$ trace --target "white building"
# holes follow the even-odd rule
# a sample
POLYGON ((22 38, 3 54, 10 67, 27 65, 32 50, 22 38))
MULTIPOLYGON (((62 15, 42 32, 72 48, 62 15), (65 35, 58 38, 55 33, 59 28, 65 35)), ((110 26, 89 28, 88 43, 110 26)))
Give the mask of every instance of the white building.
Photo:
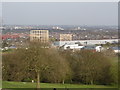
POLYGON ((73 44, 71 45, 64 45, 63 48, 65 50, 69 49, 74 50, 79 50, 84 49, 91 50, 95 50, 96 52, 100 52, 104 50, 105 49, 101 46, 90 45, 86 46, 79 46, 79 44, 73 44))
POLYGON ((59 41, 54 43, 54 45, 58 46, 62 46, 67 44, 68 45, 74 44, 73 45, 76 43, 81 43, 83 45, 89 45, 102 44, 106 44, 107 42, 112 43, 116 43, 114 42, 118 43, 118 39, 105 39, 103 40, 84 40, 70 41, 59 41))
POLYGON ((96 51, 96 52, 100 52, 104 50, 105 49, 101 46, 97 46, 95 47, 96 51))
POLYGON ((71 49, 76 50, 74 49, 80 50, 85 46, 79 46, 78 44, 74 44, 72 45, 64 45, 64 49, 66 50, 67 49, 71 49))
POLYGON ((112 48, 115 53, 120 53, 120 47, 114 47, 112 48))

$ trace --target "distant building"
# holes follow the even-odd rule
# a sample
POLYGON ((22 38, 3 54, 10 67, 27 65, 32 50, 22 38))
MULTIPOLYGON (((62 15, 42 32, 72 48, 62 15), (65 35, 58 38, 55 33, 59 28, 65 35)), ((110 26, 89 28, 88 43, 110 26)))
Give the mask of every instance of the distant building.
POLYGON ((58 41, 54 42, 54 45, 58 46, 62 46, 68 44, 69 45, 70 44, 74 44, 79 42, 80 43, 82 44, 80 45, 93 45, 97 44, 101 45, 102 44, 106 44, 107 42, 112 43, 118 43, 118 39, 104 39, 102 40, 82 40, 68 41, 58 41))
POLYGON ((60 47, 61 48, 65 50, 74 50, 72 51, 77 50, 90 50, 96 52, 100 52, 104 50, 105 49, 101 46, 91 45, 84 46, 77 44, 67 44, 60 47))
POLYGON ((57 30, 65 30, 63 28, 59 27, 52 27, 52 29, 57 30))
POLYGON ((47 42, 49 42, 49 31, 47 30, 31 30, 30 33, 30 41, 34 41, 46 43, 47 42))
POLYGON ((72 41, 72 34, 60 34, 60 41, 72 41))
POLYGON ((92 45, 88 45, 82 48, 85 50, 91 50, 96 52, 100 52, 104 50, 105 49, 101 46, 92 45))
POLYGON ((74 44, 70 45, 65 45, 62 47, 66 50, 67 49, 77 50, 81 50, 84 46, 80 46, 77 44, 74 44))
POLYGON ((82 28, 78 27, 73 30, 82 30, 80 29, 82 28))
POLYGON ((119 46, 117 47, 112 47, 113 51, 116 53, 120 53, 120 47, 119 46))
POLYGON ((8 34, 10 35, 4 34, 6 35, 2 35, 2 40, 11 39, 15 39, 21 37, 17 34, 8 34))

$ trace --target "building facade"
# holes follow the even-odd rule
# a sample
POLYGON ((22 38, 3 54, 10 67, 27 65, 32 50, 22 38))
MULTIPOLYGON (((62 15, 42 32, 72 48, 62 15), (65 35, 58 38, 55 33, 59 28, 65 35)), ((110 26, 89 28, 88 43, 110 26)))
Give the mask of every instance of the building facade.
POLYGON ((72 34, 60 34, 60 41, 72 41, 72 34))
POLYGON ((30 33, 30 41, 40 42, 45 43, 49 42, 49 31, 47 30, 31 30, 30 33))

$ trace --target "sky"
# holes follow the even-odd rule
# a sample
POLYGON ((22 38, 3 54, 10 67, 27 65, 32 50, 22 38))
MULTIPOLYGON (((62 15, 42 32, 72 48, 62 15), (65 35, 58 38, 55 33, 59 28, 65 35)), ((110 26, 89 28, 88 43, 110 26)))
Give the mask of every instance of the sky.
POLYGON ((3 2, 119 2, 120 0, 0 0, 3 2))
POLYGON ((4 24, 19 25, 117 25, 118 23, 118 3, 116 2, 75 2, 53 2, 4 2, 2 5, 2 14, 3 22, 4 24))

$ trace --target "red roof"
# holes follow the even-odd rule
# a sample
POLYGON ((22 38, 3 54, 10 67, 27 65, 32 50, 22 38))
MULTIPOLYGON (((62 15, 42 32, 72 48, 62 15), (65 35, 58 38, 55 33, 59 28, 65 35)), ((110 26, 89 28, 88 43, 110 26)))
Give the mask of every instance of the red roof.
POLYGON ((19 38, 19 35, 2 35, 2 39, 12 39, 19 38))

